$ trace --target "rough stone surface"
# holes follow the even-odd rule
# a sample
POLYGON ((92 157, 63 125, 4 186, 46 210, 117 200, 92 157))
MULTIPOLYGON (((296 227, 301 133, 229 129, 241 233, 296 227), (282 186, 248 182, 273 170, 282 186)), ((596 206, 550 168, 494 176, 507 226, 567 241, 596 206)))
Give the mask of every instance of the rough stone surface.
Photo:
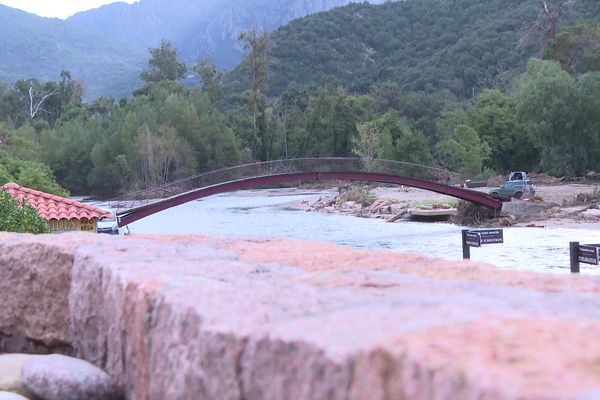
MULTIPOLYGON (((68 295, 70 284, 70 271, 73 261, 73 246, 66 241, 46 239, 42 242, 31 240, 29 235, 15 236, 0 233, 0 291, 2 310, 0 314, 0 332, 18 339, 23 336, 35 342, 41 343, 48 347, 60 347, 69 342, 69 318, 68 295)), ((27 349, 27 345, 14 340, 7 343, 14 344, 3 351, 18 351, 27 349)))
POLYGON ((29 397, 31 394, 24 385, 21 376, 21 371, 23 366, 26 361, 38 356, 23 354, 5 354, 0 356, 0 391, 15 392, 29 397))
POLYGON ((0 391, 0 400, 29 400, 28 398, 16 393, 4 391, 0 391))
MULTIPOLYGON (((39 258, 60 248, 71 262, 55 266, 70 278, 55 296, 68 299, 55 317, 67 322, 67 330, 60 323, 48 323, 47 336, 60 336, 82 358, 107 371, 126 392, 129 399, 243 399, 380 400, 403 399, 588 399, 600 391, 600 342, 594 339, 600 336, 600 278, 510 271, 472 262, 448 262, 410 254, 359 251, 324 243, 269 239, 228 239, 188 236, 96 237, 92 235, 68 234, 57 236, 0 235, 1 249, 12 252, 13 258, 32 257, 27 248, 36 249, 39 258)), ((28 332, 39 332, 36 318, 7 325, 28 332)), ((27 271, 37 271, 35 257, 29 264, 14 262, 27 271)), ((0 290, 0 304, 4 304, 5 294, 0 290)), ((42 258, 40 269, 48 263, 42 258)))
POLYGON ((85 361, 61 355, 51 355, 41 356, 25 361, 21 372, 23 383, 33 394, 45 400, 113 400, 119 398, 116 386, 111 378, 102 370, 85 361))

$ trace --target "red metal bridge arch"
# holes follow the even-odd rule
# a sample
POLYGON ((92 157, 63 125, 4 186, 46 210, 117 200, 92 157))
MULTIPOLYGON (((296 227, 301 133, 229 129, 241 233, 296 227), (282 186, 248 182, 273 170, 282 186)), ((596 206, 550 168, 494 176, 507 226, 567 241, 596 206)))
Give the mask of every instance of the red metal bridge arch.
POLYGON ((278 185, 286 183, 338 180, 372 182, 401 185, 424 189, 475 203, 498 210, 502 208, 502 201, 488 194, 459 187, 460 175, 446 170, 413 164, 386 160, 363 160, 356 158, 307 158, 303 159, 281 160, 249 164, 207 172, 193 177, 182 179, 157 187, 125 195, 111 202, 110 206, 117 210, 118 226, 124 226, 157 212, 208 196, 245 189, 278 185))

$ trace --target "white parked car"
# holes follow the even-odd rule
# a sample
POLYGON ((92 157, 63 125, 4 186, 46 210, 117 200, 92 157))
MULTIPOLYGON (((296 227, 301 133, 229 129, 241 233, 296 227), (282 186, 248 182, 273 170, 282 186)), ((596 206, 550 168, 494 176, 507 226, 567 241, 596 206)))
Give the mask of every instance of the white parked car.
POLYGON ((124 234, 130 234, 128 227, 120 228, 118 226, 115 210, 107 210, 112 215, 109 217, 104 217, 97 222, 97 233, 104 233, 113 235, 124 234))

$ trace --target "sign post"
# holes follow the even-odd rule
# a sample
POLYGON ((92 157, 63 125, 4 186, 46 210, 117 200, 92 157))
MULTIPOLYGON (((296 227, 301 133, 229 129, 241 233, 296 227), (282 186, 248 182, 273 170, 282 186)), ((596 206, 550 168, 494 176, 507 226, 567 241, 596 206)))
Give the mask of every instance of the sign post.
POLYGON ((462 232, 462 245, 463 259, 470 259, 470 247, 467 242, 467 235, 469 231, 467 229, 463 229, 462 232))
POLYGON ((480 247, 484 244, 496 244, 503 243, 503 229, 482 229, 472 230, 464 229, 462 232, 462 241, 463 259, 470 259, 470 247, 480 247))
POLYGON ((570 267, 571 273, 580 273, 580 263, 582 263, 594 265, 598 265, 600 261, 600 244, 579 245, 579 242, 570 242, 570 267))

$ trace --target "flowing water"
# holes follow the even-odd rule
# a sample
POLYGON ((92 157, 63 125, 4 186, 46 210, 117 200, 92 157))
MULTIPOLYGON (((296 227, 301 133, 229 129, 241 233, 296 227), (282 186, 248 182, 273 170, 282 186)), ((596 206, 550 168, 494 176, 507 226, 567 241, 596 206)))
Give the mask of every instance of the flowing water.
MULTIPOLYGON (((461 233, 463 227, 447 223, 436 223, 399 221, 395 223, 386 223, 380 219, 357 218, 353 216, 308 212, 291 208, 292 203, 307 199, 314 199, 316 193, 304 192, 299 194, 273 195, 263 191, 233 193, 209 197, 166 210, 143 219, 129 225, 132 234, 198 234, 246 237, 282 237, 332 242, 341 245, 364 249, 389 249, 400 252, 411 252, 451 260, 462 260, 461 233)), ((600 243, 600 231, 576 229, 552 228, 512 228, 504 228, 504 243, 471 248, 471 260, 491 263, 503 268, 552 272, 569 274, 569 241, 578 241, 582 243, 600 243)), ((582 274, 600 274, 600 267, 581 264, 582 274)))

